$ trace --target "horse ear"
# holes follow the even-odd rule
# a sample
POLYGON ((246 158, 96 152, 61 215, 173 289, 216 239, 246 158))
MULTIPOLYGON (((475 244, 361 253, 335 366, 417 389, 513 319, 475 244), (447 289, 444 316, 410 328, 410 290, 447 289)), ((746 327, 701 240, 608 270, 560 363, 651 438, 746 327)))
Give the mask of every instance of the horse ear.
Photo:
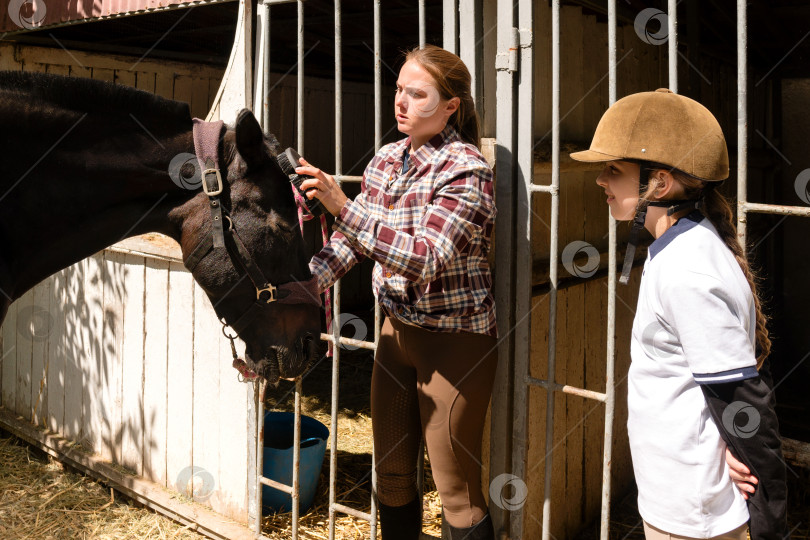
POLYGON ((252 112, 248 109, 242 109, 237 116, 235 128, 236 134, 236 142, 237 150, 242 157, 249 166, 259 165, 263 157, 264 135, 262 130, 258 122, 252 112))

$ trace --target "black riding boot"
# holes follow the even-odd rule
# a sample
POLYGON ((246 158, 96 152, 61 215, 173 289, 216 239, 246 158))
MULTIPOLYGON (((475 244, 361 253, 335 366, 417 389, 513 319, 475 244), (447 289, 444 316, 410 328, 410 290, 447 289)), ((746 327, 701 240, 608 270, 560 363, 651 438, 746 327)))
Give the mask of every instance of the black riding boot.
POLYGON ((494 527, 488 513, 478 524, 468 528, 457 528, 448 524, 451 540, 494 540, 494 527))
POLYGON ((379 504, 379 520, 382 536, 382 540, 418 540, 421 533, 421 501, 418 497, 411 502, 403 506, 393 507, 379 504))

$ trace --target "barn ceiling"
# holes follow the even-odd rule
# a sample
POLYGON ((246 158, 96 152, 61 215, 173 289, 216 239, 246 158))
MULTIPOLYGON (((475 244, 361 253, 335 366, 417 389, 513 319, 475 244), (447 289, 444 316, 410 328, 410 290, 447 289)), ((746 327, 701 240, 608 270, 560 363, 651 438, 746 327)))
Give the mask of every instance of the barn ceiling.
MULTIPOLYGON (((237 1, 222 4, 206 5, 35 31, 4 38, 20 42, 82 50, 91 50, 188 61, 225 66, 230 52, 238 9, 237 1)), ((749 61, 758 73, 771 72, 772 77, 810 77, 810 3, 805 0, 749 0, 749 61)), ((732 0, 682 0, 678 5, 679 48, 690 56, 689 47, 696 48, 702 54, 714 55, 732 64, 736 63, 736 2, 732 0)), ((372 80, 373 18, 369 0, 342 0, 344 79, 366 81, 372 80)), ((307 74, 332 78, 334 71, 334 2, 330 0, 306 0, 305 5, 305 69, 307 74)), ((418 43, 418 14, 415 0, 385 0, 381 9, 384 65, 383 72, 385 85, 392 82, 400 51, 418 43)), ((296 60, 297 6, 295 2, 271 7, 271 61, 273 70, 284 72, 294 68, 296 60)), ((666 0, 625 0, 617 3, 620 24, 633 24, 634 16, 650 6, 666 11, 666 0)), ((441 1, 427 1, 427 41, 440 44, 442 28, 441 1)), ((606 13, 605 0, 568 0, 565 4, 582 6, 586 12, 604 18, 606 13)))
MULTIPOLYGON (((148 57, 180 60, 225 66, 231 49, 237 17, 238 1, 126 17, 29 32, 6 38, 17 42, 80 50, 90 50, 141 56, 148 52, 148 57)), ((345 80, 371 81, 373 76, 373 13, 368 0, 342 0, 343 71, 345 80)), ((334 2, 327 0, 308 0, 304 3, 305 15, 305 70, 307 75, 334 77, 334 2)), ((414 0, 386 0, 381 9, 382 54, 384 63, 394 69, 399 57, 400 50, 418 44, 418 12, 414 0)), ((297 4, 291 3, 271 7, 271 69, 283 72, 294 68, 297 60, 297 4)), ((441 3, 433 2, 426 10, 428 42, 441 42, 441 3)), ((391 70, 383 67, 384 82, 394 81, 391 70)))

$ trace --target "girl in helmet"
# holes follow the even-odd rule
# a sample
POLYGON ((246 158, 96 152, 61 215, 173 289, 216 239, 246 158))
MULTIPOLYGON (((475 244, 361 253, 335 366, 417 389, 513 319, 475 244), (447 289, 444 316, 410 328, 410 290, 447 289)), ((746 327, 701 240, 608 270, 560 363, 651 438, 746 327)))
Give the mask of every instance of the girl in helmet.
POLYGON ((785 471, 766 360, 771 346, 754 279, 744 251, 738 242, 730 204, 715 187, 729 175, 728 153, 721 128, 708 109, 688 98, 663 89, 628 96, 616 102, 601 118, 589 150, 570 155, 575 160, 606 163, 596 183, 605 190, 612 217, 633 223, 621 280, 627 283, 640 230, 645 227, 654 237, 644 267, 632 333, 631 350, 632 361, 628 376, 628 432, 638 491, 638 505, 647 538, 703 538, 744 539, 749 526, 752 540, 784 538, 786 507, 785 471), (724 456, 727 448, 759 478, 758 488, 747 499, 734 486, 724 456))

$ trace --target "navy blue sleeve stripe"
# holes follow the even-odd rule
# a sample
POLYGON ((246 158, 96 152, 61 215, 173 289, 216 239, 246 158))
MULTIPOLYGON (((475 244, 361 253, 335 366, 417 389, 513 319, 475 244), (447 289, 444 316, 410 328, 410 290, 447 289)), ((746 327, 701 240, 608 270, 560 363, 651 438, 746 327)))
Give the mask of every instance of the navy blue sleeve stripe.
POLYGON ((759 374, 755 366, 750 366, 741 368, 714 373, 705 373, 701 374, 693 373, 693 378, 697 384, 710 384, 719 383, 740 381, 757 377, 759 374))

